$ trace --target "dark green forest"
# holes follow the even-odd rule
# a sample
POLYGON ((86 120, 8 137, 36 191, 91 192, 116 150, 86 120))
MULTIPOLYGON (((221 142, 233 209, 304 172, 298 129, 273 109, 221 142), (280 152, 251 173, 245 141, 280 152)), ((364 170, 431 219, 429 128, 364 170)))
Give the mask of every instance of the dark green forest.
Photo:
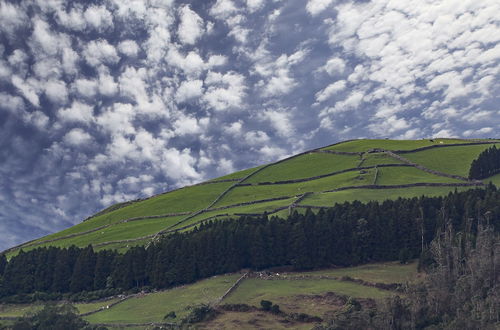
POLYGON ((469 179, 484 179, 494 175, 500 172, 500 150, 494 146, 487 149, 480 154, 477 159, 473 160, 469 173, 469 179))
POLYGON ((278 266, 289 266, 297 270, 336 266, 347 266, 371 262, 398 260, 418 257, 427 250, 432 240, 450 226, 457 231, 467 230, 474 236, 480 223, 490 224, 497 233, 500 228, 500 191, 491 184, 485 188, 451 193, 444 197, 426 197, 367 203, 347 202, 313 213, 310 209, 303 214, 293 213, 286 219, 265 216, 257 218, 243 217, 238 219, 209 222, 192 231, 168 235, 147 248, 135 246, 123 254, 108 250, 95 252, 90 245, 86 248, 72 247, 68 248, 44 247, 20 253, 7 262, 5 256, 0 256, 0 297, 3 302, 26 302, 37 300, 71 299, 76 300, 92 299, 129 290, 163 289, 215 275, 246 269, 261 269, 278 266))

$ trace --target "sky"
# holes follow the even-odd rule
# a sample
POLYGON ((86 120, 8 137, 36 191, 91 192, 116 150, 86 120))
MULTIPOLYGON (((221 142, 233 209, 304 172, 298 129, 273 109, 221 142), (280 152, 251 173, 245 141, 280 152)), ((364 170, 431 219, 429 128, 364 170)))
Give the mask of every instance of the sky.
POLYGON ((141 198, 272 161, 306 150, 353 138, 417 139, 434 137, 497 138, 500 127, 500 2, 496 0, 382 0, 364 1, 334 0, 228 0, 187 1, 161 0, 104 0, 82 1, 43 0, 0 0, 0 250, 68 227, 114 203, 141 198))

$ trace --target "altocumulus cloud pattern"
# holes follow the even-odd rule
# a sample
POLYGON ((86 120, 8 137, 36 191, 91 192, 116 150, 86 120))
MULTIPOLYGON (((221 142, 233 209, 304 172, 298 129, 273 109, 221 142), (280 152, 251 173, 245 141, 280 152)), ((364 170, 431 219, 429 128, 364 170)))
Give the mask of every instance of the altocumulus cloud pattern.
POLYGON ((218 0, 214 1, 124 0, 71 1, 53 0, 0 0, 0 249, 64 228, 113 203, 147 196, 265 162, 273 161, 296 152, 344 139, 365 137, 420 138, 435 136, 480 137, 499 136, 500 3, 496 0, 384 0, 362 1, 326 0, 218 0))

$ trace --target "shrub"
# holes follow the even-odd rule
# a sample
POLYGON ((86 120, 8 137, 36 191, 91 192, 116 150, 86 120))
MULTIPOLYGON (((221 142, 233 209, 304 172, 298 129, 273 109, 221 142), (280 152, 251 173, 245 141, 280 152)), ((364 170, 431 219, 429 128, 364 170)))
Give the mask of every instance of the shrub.
POLYGON ((164 316, 164 319, 167 319, 172 318, 172 319, 176 318, 176 313, 173 311, 172 311, 168 313, 164 316))
POLYGON ((272 305, 273 305, 271 301, 265 300, 261 300, 260 304, 263 310, 266 311, 270 311, 272 307, 272 305))
POLYGON ((271 311, 271 312, 275 314, 279 314, 281 312, 280 309, 279 305, 275 304, 273 306, 272 304, 271 311))
POLYGON ((217 313, 210 305, 206 304, 199 304, 201 305, 197 305, 190 307, 191 311, 182 321, 182 323, 186 323, 191 324, 209 320, 215 317, 217 313))

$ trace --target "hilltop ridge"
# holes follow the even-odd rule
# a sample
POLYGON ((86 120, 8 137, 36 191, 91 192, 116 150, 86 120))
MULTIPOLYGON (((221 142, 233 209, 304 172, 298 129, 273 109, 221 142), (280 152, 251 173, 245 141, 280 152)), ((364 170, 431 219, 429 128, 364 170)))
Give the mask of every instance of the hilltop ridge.
POLYGON ((41 246, 51 246, 66 247, 71 245, 84 246, 91 244, 97 249, 109 248, 123 250, 135 245, 147 245, 162 235, 174 232, 188 230, 206 221, 248 215, 272 214, 285 217, 294 210, 317 209, 356 199, 362 201, 390 199, 399 197, 430 196, 444 195, 456 189, 463 190, 484 185, 489 179, 499 185, 498 175, 481 181, 467 178, 471 162, 484 150, 492 145, 500 146, 500 139, 482 139, 368 140, 364 139, 343 141, 323 147, 306 151, 272 163, 236 172, 204 182, 163 193, 144 199, 115 204, 86 219, 81 223, 57 233, 20 245, 3 252, 14 253, 21 248, 25 250, 41 246))

